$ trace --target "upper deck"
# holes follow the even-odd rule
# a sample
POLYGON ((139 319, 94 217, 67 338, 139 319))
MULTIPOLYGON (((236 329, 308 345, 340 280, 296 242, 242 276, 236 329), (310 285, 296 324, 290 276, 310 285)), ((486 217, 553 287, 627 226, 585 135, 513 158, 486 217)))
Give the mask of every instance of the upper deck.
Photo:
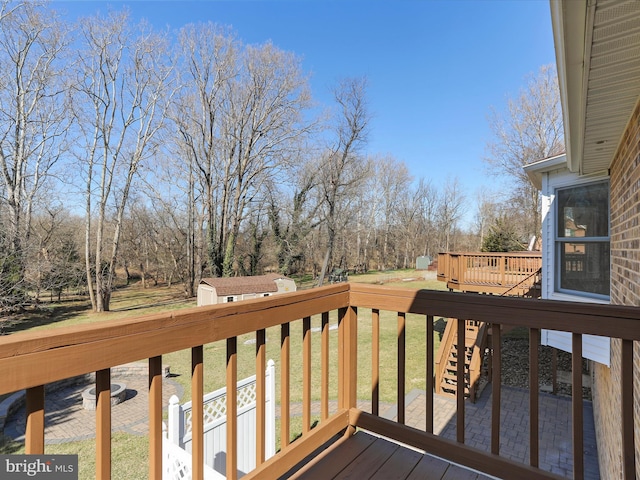
MULTIPOLYGON (((256 468, 243 478, 285 478, 297 473, 305 478, 325 478, 321 464, 335 466, 336 460, 320 460, 327 444, 333 444, 333 454, 349 460, 336 476, 350 472, 366 478, 382 478, 386 468, 399 463, 396 454, 413 458, 417 469, 424 454, 475 471, 498 478, 539 479, 562 479, 540 463, 541 440, 546 439, 548 425, 540 417, 538 381, 538 348, 529 348, 529 408, 520 413, 528 426, 528 462, 514 461, 502 452, 503 421, 500 382, 491 383, 491 429, 484 450, 470 445, 474 432, 467 428, 465 395, 461 390, 455 400, 455 441, 434 433, 434 319, 441 316, 462 323, 467 319, 529 329, 531 346, 536 346, 541 328, 573 333, 572 407, 571 421, 573 478, 584 479, 584 408, 582 399, 581 342, 584 333, 620 338, 622 355, 620 430, 625 452, 624 469, 626 479, 635 478, 633 403, 633 342, 640 340, 640 312, 639 308, 405 289, 344 283, 274 297, 72 327, 21 333, 0 338, 0 394, 27 389, 26 453, 45 453, 45 384, 95 371, 96 375, 96 478, 111 479, 112 463, 111 405, 109 399, 111 368, 126 362, 148 359, 149 478, 160 479, 167 465, 162 448, 162 355, 184 349, 191 350, 191 399, 203 397, 204 360, 203 347, 209 343, 222 341, 227 361, 206 367, 225 370, 227 387, 226 478, 237 478, 238 441, 237 406, 234 387, 238 379, 238 337, 251 335, 255 340, 254 360, 257 383, 256 468), (281 433, 280 452, 265 460, 264 373, 268 330, 270 347, 279 351, 277 399, 281 433), (407 352, 407 339, 416 335, 425 339, 423 378, 426 386, 424 426, 407 426, 406 394, 408 364, 415 362, 415 353, 407 352), (397 451, 374 467, 349 453, 367 435, 355 433, 362 430, 410 448, 407 452, 375 440, 368 448, 397 451), (380 415, 380 385, 391 380, 380 375, 392 363, 397 413, 392 420, 380 415), (292 395, 301 394, 301 437, 291 442, 292 395), (381 335, 381 323, 393 322, 393 337, 381 335), (316 426, 312 421, 312 402, 319 402, 321 412, 316 426), (300 341, 300 356, 291 352, 292 341, 300 341), (368 400, 370 409, 359 408, 360 400, 368 400), (330 336, 330 318, 338 327, 330 336), (422 322, 408 324, 407 319, 422 318, 422 322), (312 321, 321 328, 311 330, 312 321), (420 450, 420 459, 411 451, 420 450), (316 477, 313 468, 320 468, 316 477)), ((187 466, 193 478, 205 478, 202 403, 194 401, 191 465, 187 466)), ((494 327, 492 365, 494 378, 500 378, 502 363, 500 352, 500 329, 494 327)), ((466 373, 461 368, 457 372, 461 384, 466 373)), ((64 422, 64 411, 55 420, 64 422)))
POLYGON ((446 282, 449 289, 466 292, 485 293, 501 295, 536 297, 539 287, 542 261, 541 252, 508 252, 504 253, 482 252, 455 252, 439 253, 438 258, 438 267, 437 276, 438 280, 446 282))

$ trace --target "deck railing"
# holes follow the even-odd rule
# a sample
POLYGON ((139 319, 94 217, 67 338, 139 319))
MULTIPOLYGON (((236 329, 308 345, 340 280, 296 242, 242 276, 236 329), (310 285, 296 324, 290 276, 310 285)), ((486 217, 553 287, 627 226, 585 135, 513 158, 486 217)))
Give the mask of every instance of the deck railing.
MULTIPOLYGON (((96 478, 111 479, 111 405, 109 400, 110 368, 126 362, 149 359, 149 478, 162 479, 162 355, 182 349, 191 349, 191 398, 203 397, 203 348, 207 343, 221 341, 226 344, 226 364, 206 367, 226 369, 227 406, 226 451, 227 479, 237 479, 237 411, 235 393, 238 363, 238 336, 255 334, 255 368, 257 383, 256 469, 243 478, 279 478, 330 440, 351 435, 357 427, 369 430, 454 462, 502 478, 536 479, 562 478, 538 468, 540 430, 538 414, 538 343, 541 328, 572 332, 574 354, 572 414, 574 479, 584 477, 581 348, 584 333, 621 338, 622 358, 620 429, 624 453, 625 479, 634 478, 633 341, 640 341, 640 309, 635 308, 392 288, 345 283, 267 298, 74 327, 22 333, 0 338, 0 394, 27 389, 25 451, 37 455, 45 452, 45 385, 58 380, 96 371, 96 478), (518 463, 500 455, 501 382, 492 382, 491 441, 485 452, 465 445, 465 402, 463 388, 457 391, 456 442, 434 435, 434 320, 438 317, 458 319, 459 344, 463 344, 465 318, 492 323, 492 378, 501 378, 500 325, 527 327, 530 333, 530 360, 529 464, 518 463), (426 387, 424 428, 405 427, 405 408, 407 365, 406 339, 413 335, 425 335, 424 376, 426 387), (280 352, 279 381, 280 385, 281 451, 265 462, 265 407, 266 329, 271 346, 274 340, 280 352), (394 351, 397 374, 396 389, 397 421, 379 417, 382 351, 394 351), (302 422, 300 439, 290 443, 292 372, 301 373, 302 422), (312 429, 312 360, 319 353, 320 361, 314 361, 313 374, 321 377, 319 424, 312 429), (370 358, 362 359, 358 352, 359 326, 366 323, 371 330, 370 358), (301 322, 301 361, 291 358, 291 326, 301 322), (391 311, 395 333, 393 342, 382 341, 380 324, 388 319, 391 311), (370 366, 371 385, 358 384, 358 361, 370 366), (407 314, 424 317, 422 332, 407 331, 407 314), (372 405, 369 413, 358 408, 363 387, 372 405), (330 338, 330 318, 337 318, 338 333, 330 338), (312 353, 312 335, 318 335, 319 352, 312 353), (330 383, 337 378, 337 394, 332 399, 330 383), (279 330, 279 339, 272 336, 272 328, 279 330), (321 327, 311 329, 312 320, 321 327)), ((204 453, 202 402, 193 401, 192 467, 195 480, 203 478, 204 453)), ((458 362, 458 383, 463 385, 464 365, 458 362)))
POLYGON ((471 252, 459 253, 455 252, 439 253, 438 258, 438 266, 437 277, 439 281, 447 282, 448 289, 468 292, 473 292, 514 295, 519 296, 526 296, 539 280, 539 272, 541 268, 541 252, 510 252, 502 253, 480 252, 471 252))

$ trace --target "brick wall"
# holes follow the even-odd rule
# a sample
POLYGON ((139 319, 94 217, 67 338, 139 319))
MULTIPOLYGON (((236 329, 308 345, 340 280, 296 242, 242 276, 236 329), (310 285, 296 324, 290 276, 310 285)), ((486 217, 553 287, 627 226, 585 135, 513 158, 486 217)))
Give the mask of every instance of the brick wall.
MULTIPOLYGON (((640 306, 640 102, 636 108, 623 137, 611 167, 610 177, 611 199, 611 304, 640 306)), ((598 443, 598 451, 601 474, 603 479, 621 479, 622 448, 620 424, 620 375, 621 341, 613 340, 611 346, 611 369, 595 363, 594 372, 594 413, 598 443)), ((636 478, 640 478, 640 345, 636 344, 634 350, 634 394, 636 462, 636 478)))

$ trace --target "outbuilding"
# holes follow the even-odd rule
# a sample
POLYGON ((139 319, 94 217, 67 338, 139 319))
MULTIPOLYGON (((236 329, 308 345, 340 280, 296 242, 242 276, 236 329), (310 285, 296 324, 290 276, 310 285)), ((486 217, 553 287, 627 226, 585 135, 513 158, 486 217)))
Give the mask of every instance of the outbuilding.
POLYGON ((296 291, 296 285, 294 280, 278 274, 273 273, 265 275, 217 278, 203 278, 198 286, 197 301, 198 306, 232 302, 268 296, 296 291))

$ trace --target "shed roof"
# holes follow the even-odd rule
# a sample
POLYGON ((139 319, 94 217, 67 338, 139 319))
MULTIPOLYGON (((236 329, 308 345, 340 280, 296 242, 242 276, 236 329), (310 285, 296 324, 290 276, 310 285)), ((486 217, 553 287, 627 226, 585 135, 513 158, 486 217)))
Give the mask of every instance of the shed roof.
POLYGON ((276 292, 278 288, 275 281, 279 279, 287 279, 284 276, 274 273, 264 275, 254 276, 203 278, 200 283, 209 285, 215 288, 218 296, 247 294, 254 293, 267 293, 276 292))

